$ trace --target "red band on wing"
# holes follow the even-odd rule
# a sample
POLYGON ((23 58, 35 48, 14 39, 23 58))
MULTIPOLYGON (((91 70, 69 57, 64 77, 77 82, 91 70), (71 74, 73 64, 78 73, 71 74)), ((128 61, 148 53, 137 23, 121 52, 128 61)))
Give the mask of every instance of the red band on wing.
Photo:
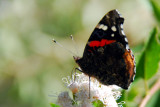
POLYGON ((100 41, 91 41, 89 45, 91 47, 100 47, 98 46, 102 47, 106 45, 110 44, 114 42, 116 42, 116 40, 111 40, 103 39, 100 41))

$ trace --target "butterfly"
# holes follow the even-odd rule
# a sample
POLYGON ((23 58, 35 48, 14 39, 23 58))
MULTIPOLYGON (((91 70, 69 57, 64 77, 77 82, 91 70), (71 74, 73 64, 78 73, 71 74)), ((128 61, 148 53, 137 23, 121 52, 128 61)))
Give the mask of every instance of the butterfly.
POLYGON ((116 85, 124 89, 128 89, 128 88, 133 81, 135 76, 136 71, 135 60, 134 56, 130 48, 129 47, 127 38, 123 30, 123 27, 124 19, 117 10, 111 10, 103 17, 97 25, 89 38, 84 50, 83 56, 81 57, 74 56, 74 59, 81 69, 82 72, 90 77, 94 77, 95 78, 101 83, 105 85, 116 85))

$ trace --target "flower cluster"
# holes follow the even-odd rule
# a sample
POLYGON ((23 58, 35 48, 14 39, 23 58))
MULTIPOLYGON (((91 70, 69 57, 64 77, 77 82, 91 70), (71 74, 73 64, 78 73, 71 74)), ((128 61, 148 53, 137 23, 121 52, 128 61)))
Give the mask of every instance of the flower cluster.
POLYGON ((120 91, 117 90, 120 88, 114 85, 109 86, 103 85, 96 80, 95 78, 91 78, 91 80, 88 79, 90 78, 86 75, 82 73, 83 74, 77 74, 72 77, 76 77, 74 79, 69 77, 65 78, 62 79, 66 86, 72 91, 73 97, 73 98, 70 97, 68 93, 69 92, 64 92, 60 93, 57 100, 57 104, 63 107, 92 107, 93 103, 93 101, 100 100, 103 104, 106 107, 118 107, 116 100, 120 98, 121 94, 120 91))

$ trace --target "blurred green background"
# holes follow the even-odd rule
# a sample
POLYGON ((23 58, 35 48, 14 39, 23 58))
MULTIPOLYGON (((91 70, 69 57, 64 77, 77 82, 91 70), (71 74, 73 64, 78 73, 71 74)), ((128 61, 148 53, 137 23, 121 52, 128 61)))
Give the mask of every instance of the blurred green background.
MULTIPOLYGON (((124 31, 128 38, 130 46, 136 56, 137 66, 137 76, 135 80, 128 91, 123 92, 122 98, 119 100, 127 102, 123 106, 132 107, 137 107, 145 97, 147 88, 149 91, 159 78, 160 74, 158 68, 160 54, 158 43, 151 39, 154 38, 159 33, 160 19, 160 1, 152 0, 153 1, 145 0, 0 0, 0 107, 49 107, 51 102, 55 102, 59 92, 67 90, 62 81, 62 78, 71 75, 72 68, 76 65, 71 54, 57 45, 52 43, 52 39, 54 38, 65 47, 76 53, 76 51, 73 43, 69 36, 72 34, 78 47, 79 54, 77 55, 82 56, 85 45, 91 33, 98 22, 109 10, 118 9, 119 11, 125 19, 124 26, 124 31), (146 64, 150 65, 147 69, 145 64, 146 64), (157 26, 157 29, 152 29, 157 26)), ((147 107, 156 107, 157 102, 159 99, 155 94, 147 107)))

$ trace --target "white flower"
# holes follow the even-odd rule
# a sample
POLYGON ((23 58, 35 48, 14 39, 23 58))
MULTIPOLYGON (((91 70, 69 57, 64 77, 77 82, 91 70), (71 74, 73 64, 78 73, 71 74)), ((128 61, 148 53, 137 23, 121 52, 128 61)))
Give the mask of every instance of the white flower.
POLYGON ((71 107, 92 107, 93 100, 94 101, 99 100, 103 103, 105 107, 118 107, 116 100, 120 98, 121 94, 120 91, 117 90, 120 88, 114 85, 110 85, 110 86, 103 85, 96 80, 95 78, 91 78, 91 81, 90 81, 88 76, 82 73, 83 74, 77 74, 72 76, 76 78, 74 79, 69 77, 65 78, 62 79, 67 87, 72 91, 74 97, 73 98, 73 99, 70 98, 67 92, 64 92, 59 95, 58 100, 59 103, 57 103, 63 107, 68 107, 68 104, 71 107), (76 103, 74 104, 73 105, 73 100, 76 103), (90 83, 90 85, 89 85, 89 81, 90 83), (89 89, 89 86, 91 87, 89 89))
POLYGON ((68 92, 63 92, 61 93, 60 93, 58 97, 57 104, 58 104, 63 107, 73 107, 72 104, 72 100, 69 95, 68 92))

